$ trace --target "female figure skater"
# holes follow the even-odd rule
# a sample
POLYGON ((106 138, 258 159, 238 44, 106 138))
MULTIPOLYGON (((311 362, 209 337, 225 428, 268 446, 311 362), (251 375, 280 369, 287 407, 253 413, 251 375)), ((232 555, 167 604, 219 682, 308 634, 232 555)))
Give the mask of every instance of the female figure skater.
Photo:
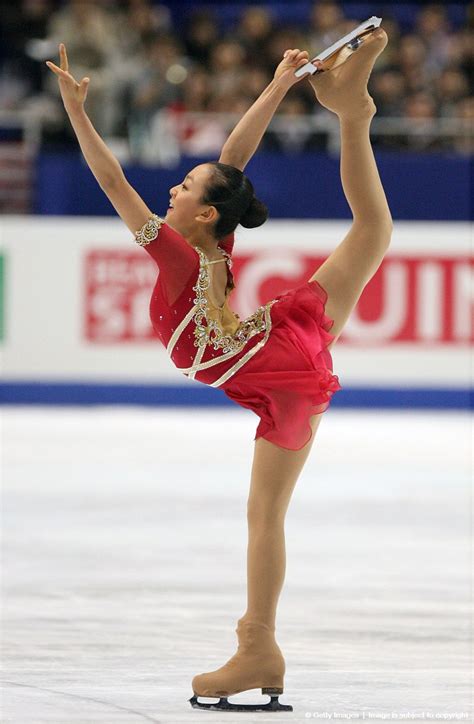
POLYGON ((294 72, 308 62, 308 54, 298 49, 286 51, 272 81, 242 118, 226 142, 218 162, 202 163, 191 170, 182 182, 170 189, 171 203, 164 218, 154 214, 127 181, 121 167, 93 127, 83 109, 89 78, 77 83, 69 72, 65 46, 60 44, 60 67, 48 61, 49 68, 57 75, 63 101, 83 153, 100 186, 137 240, 158 264, 159 276, 151 299, 150 314, 155 329, 177 368, 189 377, 221 389, 238 404, 254 411, 261 418, 256 433, 248 507, 247 610, 237 623, 238 651, 219 669, 193 677, 191 705, 202 708, 250 710, 293 708, 279 704, 278 697, 283 691, 285 661, 275 638, 276 609, 285 574, 284 522, 291 495, 312 446, 316 432, 333 393, 341 387, 332 370, 330 349, 338 338, 361 293, 382 262, 391 240, 392 220, 371 147, 369 129, 376 109, 366 87, 374 62, 387 43, 386 31, 379 29, 366 36, 359 48, 341 50, 322 73, 303 76, 312 84, 317 100, 339 118, 341 138, 340 170, 343 189, 353 215, 353 223, 347 235, 308 281, 262 306, 246 320, 240 320, 228 304, 228 296, 234 285, 231 271, 233 232, 239 223, 249 228, 261 225, 267 219, 267 209, 254 195, 252 184, 243 173, 281 100, 298 78, 294 72), (238 705, 229 703, 226 697, 255 687, 272 696, 266 705, 238 705), (200 703, 196 697, 219 697, 219 704, 200 703))

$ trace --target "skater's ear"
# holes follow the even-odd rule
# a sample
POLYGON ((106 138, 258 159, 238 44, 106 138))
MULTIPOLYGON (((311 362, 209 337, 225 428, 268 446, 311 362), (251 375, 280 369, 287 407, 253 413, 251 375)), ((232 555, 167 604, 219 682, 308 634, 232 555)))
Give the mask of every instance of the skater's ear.
POLYGON ((209 205, 205 210, 200 213, 195 217, 196 221, 206 224, 214 225, 218 220, 219 214, 215 206, 209 205))

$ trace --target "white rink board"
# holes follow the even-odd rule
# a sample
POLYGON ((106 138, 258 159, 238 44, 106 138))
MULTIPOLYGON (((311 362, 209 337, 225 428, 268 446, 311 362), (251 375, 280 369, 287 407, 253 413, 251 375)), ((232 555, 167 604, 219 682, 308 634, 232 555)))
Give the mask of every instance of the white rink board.
MULTIPOLYGON (((9 216, 1 219, 0 234, 1 249, 5 256, 5 333, 2 364, 4 378, 15 381, 79 381, 200 385, 177 372, 158 340, 121 344, 92 344, 84 336, 84 255, 95 249, 136 251, 137 258, 146 253, 134 244, 133 237, 119 218, 9 216)), ((386 344, 351 344, 350 332, 360 328, 359 321, 351 315, 339 343, 333 349, 334 370, 344 387, 355 385, 377 387, 402 385, 467 388, 470 377, 470 345, 466 334, 455 343, 414 344, 409 342, 386 344)), ((348 231, 351 222, 276 220, 254 230, 239 229, 236 235, 235 256, 257 252, 271 271, 271 264, 287 264, 289 280, 301 273, 297 254, 309 253, 328 256, 348 231)), ((426 256, 428 264, 426 279, 437 278, 431 267, 442 256, 459 257, 462 289, 456 287, 458 315, 466 331, 472 304, 472 292, 467 290, 468 278, 464 261, 470 250, 470 225, 463 222, 396 222, 391 247, 387 255, 426 256)), ((433 325, 429 304, 424 304, 425 326, 433 325)), ((149 297, 143 300, 143 324, 147 324, 151 284, 149 297)))

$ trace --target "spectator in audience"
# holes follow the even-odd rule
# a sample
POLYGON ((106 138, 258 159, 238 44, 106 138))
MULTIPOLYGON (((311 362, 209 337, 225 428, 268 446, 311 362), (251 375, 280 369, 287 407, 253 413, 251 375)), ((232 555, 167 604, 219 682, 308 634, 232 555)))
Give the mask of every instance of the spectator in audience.
POLYGON ((455 117, 457 114, 457 104, 459 100, 466 98, 469 94, 469 84, 466 76, 460 70, 452 69, 446 69, 434 80, 434 87, 438 104, 438 111, 440 116, 455 117))
POLYGON ((247 96, 251 99, 251 103, 259 96, 267 85, 271 82, 272 76, 265 68, 250 64, 247 68, 246 72, 241 79, 238 90, 239 95, 247 96))
POLYGON ((277 150, 287 153, 299 153, 306 150, 312 150, 324 148, 326 144, 326 138, 316 133, 311 126, 304 122, 308 109, 302 98, 296 95, 287 95, 280 104, 278 113, 275 117, 276 122, 271 123, 263 139, 264 148, 271 150, 277 150))
POLYGON ((124 60, 142 54, 145 42, 158 34, 173 33, 171 13, 164 5, 153 5, 150 0, 128 0, 128 7, 113 15, 112 31, 116 40, 116 51, 124 60))
MULTIPOLYGON (((273 69, 278 63, 287 48, 298 48, 302 49, 308 47, 308 42, 303 29, 290 25, 282 26, 276 28, 267 46, 264 58, 266 71, 273 74, 273 69)), ((305 104, 308 112, 312 113, 314 110, 314 91, 309 83, 298 83, 289 92, 289 97, 299 97, 301 102, 305 104)), ((328 112, 321 107, 319 112, 328 112)), ((251 101, 256 99, 256 95, 251 101)))
MULTIPOLYGON (((169 106, 170 111, 173 115, 177 139, 183 153, 190 155, 202 155, 219 153, 228 135, 227 127, 208 113, 202 116, 194 117, 188 114, 200 114, 208 111, 212 100, 212 87, 209 83, 209 75, 207 70, 202 66, 195 65, 189 72, 180 89, 180 98, 169 106)), ((232 93, 230 98, 234 99, 236 95, 232 93)))
MULTIPOLYGON (((90 85, 87 101, 88 107, 88 115, 99 133, 106 133, 105 104, 105 92, 108 86, 113 80, 109 62, 113 54, 115 39, 110 30, 108 15, 104 8, 91 0, 72 0, 52 16, 48 26, 48 35, 58 48, 60 42, 64 42, 67 48, 69 61, 77 77, 92 76, 94 81, 90 85)), ((58 85, 51 73, 47 78, 48 90, 59 98, 58 85)))
POLYGON ((442 150, 444 147, 444 143, 440 138, 434 126, 433 122, 436 118, 436 103, 434 97, 428 93, 420 91, 411 95, 406 98, 404 106, 404 112, 406 119, 415 133, 408 134, 400 139, 401 146, 411 151, 442 150))
POLYGON ((187 113, 191 112, 196 113, 204 112, 208 109, 213 90, 209 82, 209 76, 208 72, 203 66, 195 65, 189 71, 184 81, 179 88, 180 94, 180 98, 170 106, 178 113, 182 112, 187 113))
POLYGON ((127 136, 127 122, 132 96, 132 91, 142 75, 143 69, 147 61, 146 54, 148 46, 156 36, 170 34, 172 30, 171 12, 163 5, 153 5, 150 0, 128 0, 126 7, 114 12, 109 8, 110 14, 109 21, 110 31, 115 39, 109 58, 109 66, 114 80, 104 89, 104 136, 127 136))
POLYGON ((0 109, 13 110, 20 108, 27 99, 41 93, 46 74, 41 63, 42 57, 37 58, 32 51, 31 43, 46 39, 49 19, 54 9, 52 0, 22 0, 21 3, 5 3, 2 7, 2 42, 0 48, 1 69, 0 74, 0 109))
POLYGON ((429 88, 431 81, 431 77, 426 66, 427 52, 426 48, 421 38, 413 34, 407 34, 400 39, 397 62, 400 69, 405 78, 408 92, 414 93, 419 91, 423 91, 429 88))
POLYGON ((397 65, 397 62, 401 36, 402 36, 399 24, 396 19, 386 15, 384 10, 383 17, 383 26, 387 33, 390 40, 383 53, 376 59, 375 72, 379 72, 385 69, 390 69, 397 65))
POLYGON ((277 27, 270 38, 266 47, 261 55, 266 67, 267 71, 271 72, 280 61, 282 56, 286 49, 291 48, 298 48, 302 49, 307 47, 308 42, 303 30, 297 27, 288 25, 277 27))
MULTIPOLYGON (((42 69, 43 56, 48 46, 47 58, 57 52, 59 42, 65 42, 74 75, 92 77, 87 100, 87 110, 100 134, 127 138, 133 153, 143 154, 150 142, 151 128, 169 129, 162 119, 170 117, 181 118, 187 110, 243 114, 270 81, 275 66, 287 48, 304 48, 314 55, 365 18, 351 15, 351 5, 333 0, 318 0, 311 5, 306 25, 292 25, 279 18, 278 5, 246 4, 232 25, 219 19, 219 7, 194 10, 183 30, 174 26, 172 10, 176 8, 178 20, 188 17, 181 7, 145 0, 20 0, 19 4, 5 2, 2 11, 6 37, 0 49, 0 109, 24 110, 40 119, 47 137, 74 142, 68 122, 64 120, 57 85, 51 75, 42 69)), ((415 129, 439 119, 469 118, 473 89, 474 5, 466 10, 466 25, 454 27, 447 3, 433 3, 419 7, 413 4, 411 27, 406 12, 398 16, 396 7, 379 11, 391 42, 378 61, 368 87, 378 108, 377 121, 395 116, 411 119, 415 129)), ((296 119, 282 137, 270 136, 268 143, 296 151, 299 143, 302 149, 321 143, 322 134, 311 131, 306 139, 296 130, 300 116, 325 118, 324 108, 315 108, 311 84, 300 83, 293 89, 285 101, 287 117, 296 119)), ((227 129, 226 122, 210 119, 185 122, 179 140, 186 148, 211 153, 213 133, 216 149, 227 129)), ((436 142, 417 135, 414 142, 378 131, 373 133, 377 143, 395 148, 419 147, 428 150, 437 148, 436 142)), ((467 147, 453 132, 451 142, 457 149, 467 147)))
POLYGON ((191 59, 208 67, 211 50, 217 42, 219 38, 219 29, 217 21, 212 12, 208 10, 196 11, 192 16, 188 26, 185 31, 184 42, 187 52, 191 59))
MULTIPOLYGON (((474 95, 474 28, 470 27, 463 30, 451 36, 448 55, 448 63, 449 67, 458 67, 466 76, 470 85, 469 90, 470 95, 474 95)), ((474 3, 471 5, 474 7, 474 3)))
MULTIPOLYGON (((346 23, 341 6, 333 0, 321 0, 314 3, 311 10, 309 20, 309 30, 307 36, 307 40, 310 56, 312 51, 316 53, 333 42, 346 31, 346 23)), ((354 25, 351 22, 351 29, 354 25)))
POLYGON ((406 96, 406 83, 404 75, 399 71, 394 68, 373 75, 371 84, 369 90, 376 104, 378 117, 396 117, 400 118, 403 114, 404 104, 404 100, 406 96))
POLYGON ((465 134, 455 134, 450 145, 456 152, 468 155, 472 155, 474 148, 473 134, 472 130, 474 126, 474 97, 466 97, 458 102, 456 115, 465 127, 465 134))
POLYGON ((142 147, 142 142, 146 144, 153 118, 157 112, 165 108, 178 99, 179 92, 176 84, 172 82, 169 71, 174 64, 180 64, 184 69, 186 62, 181 45, 174 36, 167 34, 152 36, 146 41, 146 63, 130 89, 130 107, 127 119, 129 132, 136 152, 142 147))
POLYGON ((234 33, 236 40, 242 44, 245 49, 248 58, 254 58, 259 55, 269 42, 271 36, 274 31, 274 22, 270 8, 256 5, 248 7, 243 9, 241 17, 235 29, 234 33))
POLYGON ((215 95, 219 95, 237 91, 245 72, 245 61, 246 59, 245 50, 241 44, 229 36, 217 42, 211 49, 209 60, 209 69, 212 79, 212 84, 215 95))
POLYGON ((441 4, 433 4, 422 8, 418 13, 415 26, 415 30, 422 41, 425 45, 426 49, 425 66, 428 73, 432 79, 446 66, 449 52, 449 41, 451 28, 446 13, 446 7, 441 4))

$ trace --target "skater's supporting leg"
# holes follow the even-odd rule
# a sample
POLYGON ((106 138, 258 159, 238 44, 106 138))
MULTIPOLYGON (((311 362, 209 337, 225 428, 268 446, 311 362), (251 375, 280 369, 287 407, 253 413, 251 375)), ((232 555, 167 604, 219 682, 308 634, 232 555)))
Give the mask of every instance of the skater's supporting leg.
POLYGON ((285 559, 284 520, 293 489, 310 451, 322 416, 318 414, 312 417, 310 421, 313 432, 312 438, 302 450, 297 451, 285 450, 261 438, 255 440, 255 450, 248 507, 249 535, 248 558, 248 603, 247 612, 238 622, 237 632, 239 644, 237 653, 218 670, 197 675, 192 681, 193 691, 199 696, 225 696, 252 688, 270 688, 276 693, 282 693, 285 668, 285 660, 275 640, 275 613, 285 574, 285 559))
POLYGON ((305 463, 315 438, 315 433, 322 418, 322 414, 311 417, 312 438, 302 450, 297 451, 285 450, 262 438, 256 439, 247 512, 249 534, 247 556, 247 584, 248 588, 247 611, 241 620, 258 621, 274 628, 278 601, 285 577, 286 559, 284 524, 286 514, 293 490, 305 463))

